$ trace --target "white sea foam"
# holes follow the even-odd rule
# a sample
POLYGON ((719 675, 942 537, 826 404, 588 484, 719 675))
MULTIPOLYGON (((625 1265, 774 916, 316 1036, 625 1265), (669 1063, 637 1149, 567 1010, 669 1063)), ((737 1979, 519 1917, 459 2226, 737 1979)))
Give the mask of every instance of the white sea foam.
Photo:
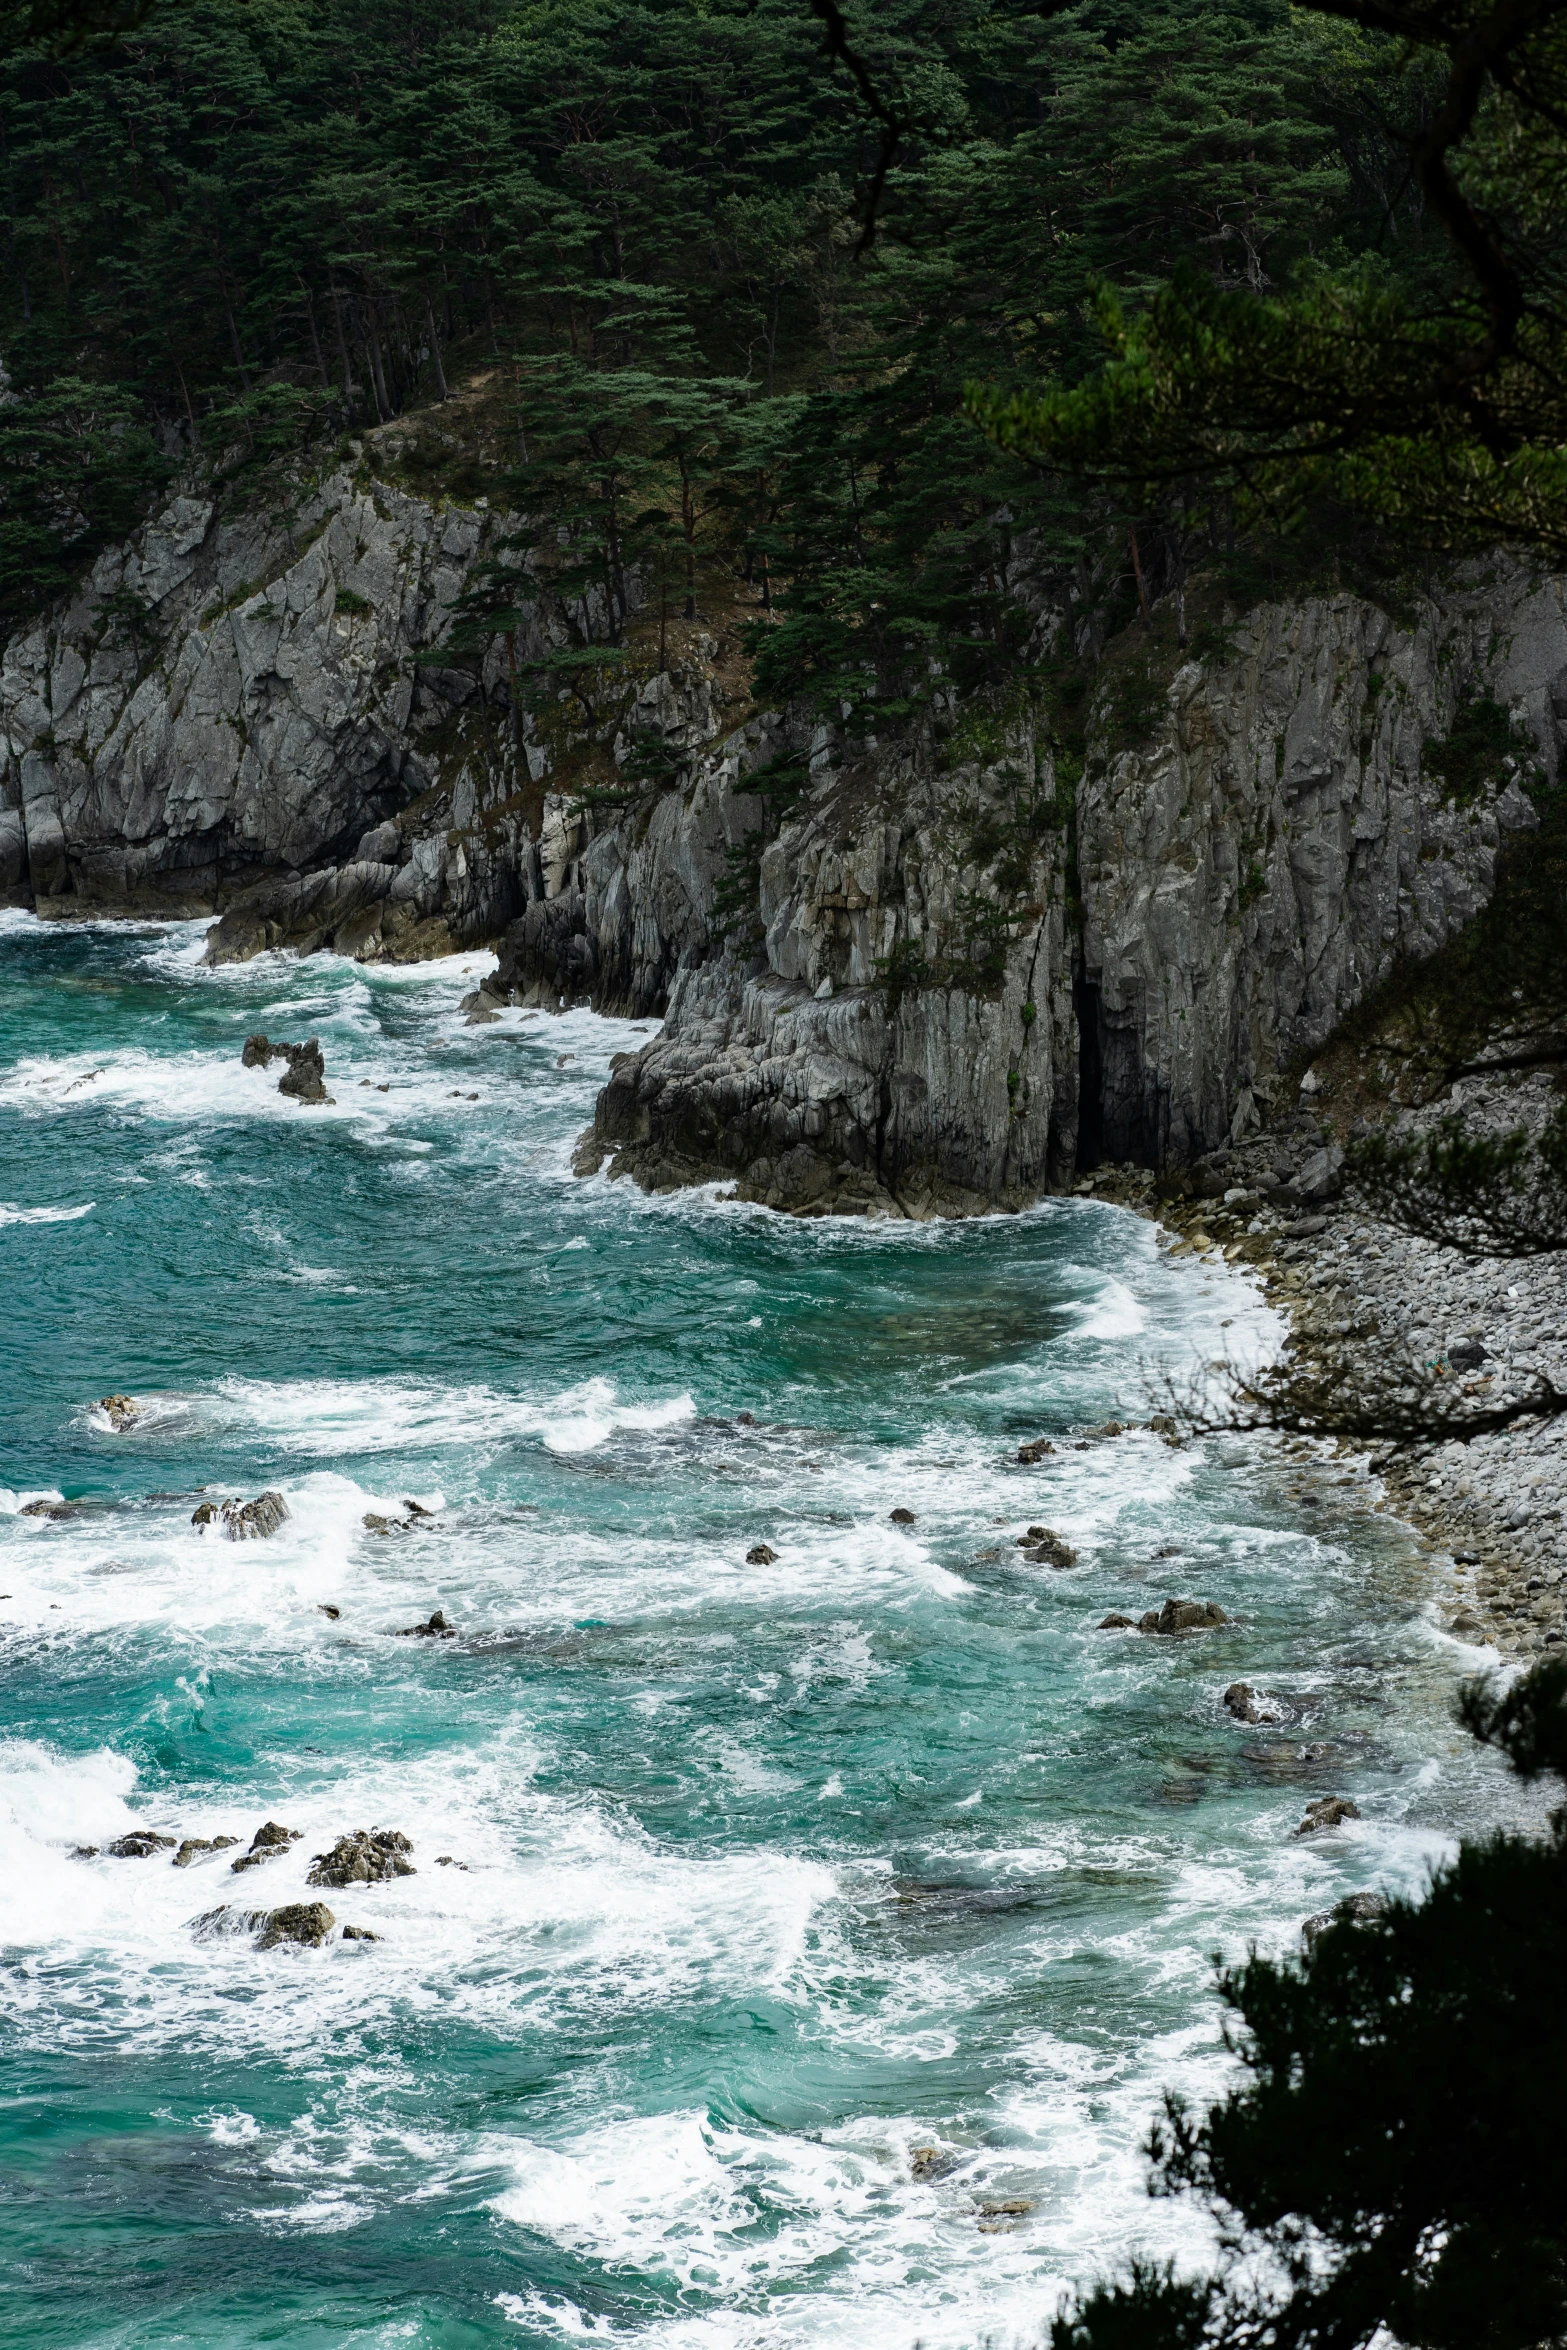
POLYGON ((44 1224, 75 1221, 91 1213, 95 1203, 89 1202, 76 1206, 38 1206, 26 1208, 10 1203, 0 1203, 0 1226, 11 1224, 44 1224))

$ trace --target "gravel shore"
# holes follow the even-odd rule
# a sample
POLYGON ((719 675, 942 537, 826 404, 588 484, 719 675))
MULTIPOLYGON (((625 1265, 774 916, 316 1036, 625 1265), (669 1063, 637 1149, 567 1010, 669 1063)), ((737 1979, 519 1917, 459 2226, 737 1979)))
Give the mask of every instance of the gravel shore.
MULTIPOLYGON (((1155 1214, 1181 1252, 1216 1253, 1253 1269, 1269 1302, 1288 1316, 1299 1343, 1350 1338, 1393 1346, 1423 1365, 1441 1365, 1478 1409, 1524 1391, 1539 1372, 1567 1389, 1567 1256, 1477 1261, 1391 1228, 1340 1191, 1341 1138, 1360 1104, 1345 1085, 1330 1111, 1321 1080, 1296 1110, 1191 1170, 1189 1197, 1163 1198, 1147 1170, 1108 1167, 1075 1188, 1155 1214)), ((1286 1444, 1290 1457, 1375 1469, 1379 1502, 1418 1532, 1430 1552, 1438 1620, 1456 1639, 1521 1660, 1567 1642, 1567 1417, 1525 1420, 1501 1432, 1404 1452, 1372 1455, 1338 1442, 1286 1444)), ((1558 1099, 1544 1078, 1471 1086, 1463 1105, 1471 1118, 1503 1126, 1530 1122, 1558 1099)))

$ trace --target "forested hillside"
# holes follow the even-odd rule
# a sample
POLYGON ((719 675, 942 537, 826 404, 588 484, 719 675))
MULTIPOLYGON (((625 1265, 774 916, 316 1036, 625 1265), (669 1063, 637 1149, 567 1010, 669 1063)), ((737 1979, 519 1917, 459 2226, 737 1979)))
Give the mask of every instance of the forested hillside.
MULTIPOLYGON (((1271 291, 1365 270, 1431 295, 1453 265, 1408 176, 1403 137, 1440 84, 1395 43, 1277 4, 1147 7, 1097 0, 1042 21, 972 1, 893 0, 858 29, 867 60, 918 122, 899 149, 867 241, 864 196, 877 138, 849 77, 831 67, 806 0, 541 0, 508 12, 471 1, 193 0, 71 54, 13 53, 0 71, 5 229, 0 344, 13 395, 0 414, 0 611, 14 619, 56 594, 195 450, 243 493, 269 458, 437 403, 482 377, 489 432, 447 436, 439 484, 537 517, 538 550, 601 644, 620 641, 632 575, 663 609, 691 608, 715 565, 775 620, 760 638, 760 687, 895 718, 929 690, 934 657, 961 688, 1006 670, 1039 592, 1073 574, 1096 642, 1200 557, 1237 560, 1220 501, 1180 532, 1041 474, 984 438, 962 409, 966 382, 1008 389, 1077 380, 1103 356, 1092 293, 1102 282, 1134 301, 1182 269, 1215 286, 1271 291)), ((504 567, 466 615, 474 635, 506 623, 504 567)))

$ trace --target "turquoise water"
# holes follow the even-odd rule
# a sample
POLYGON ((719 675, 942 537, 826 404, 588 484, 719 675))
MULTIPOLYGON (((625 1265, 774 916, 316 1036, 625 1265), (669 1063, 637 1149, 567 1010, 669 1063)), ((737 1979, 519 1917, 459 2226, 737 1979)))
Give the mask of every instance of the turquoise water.
POLYGON ((1084 1201, 958 1227, 798 1224, 696 1195, 660 1201, 568 1171, 598 1084, 649 1024, 523 1015, 468 1029, 457 1004, 488 958, 382 973, 325 958, 204 971, 200 928, 67 927, 0 915, 0 1583, 5 2343, 364 2344, 953 2345, 1033 2335, 1064 2285, 1127 2249, 1195 2247, 1190 2218, 1143 2198, 1138 2142, 1165 2082, 1212 2089, 1225 2075, 1208 1955, 1291 1943, 1304 1915, 1361 1884, 1411 1885, 1496 1788, 1449 1723, 1459 1656, 1427 1623, 1413 1550, 1356 1483, 1233 1443, 1173 1450, 1145 1432, 1071 1448, 1115 1407, 1145 1417, 1148 1370, 1270 1343, 1271 1319, 1238 1275, 1161 1256, 1151 1224, 1084 1201), (224 1902, 303 1900, 309 1855, 372 1824, 411 1836, 415 1876, 325 1898, 381 1940, 269 1951, 191 1923, 224 1902), (270 1817, 302 1835, 265 1869, 72 1855, 132 1828, 248 1839, 270 1817), (322 1038, 334 1105, 300 1108, 238 1055, 251 1029, 322 1038), (273 1540, 238 1546, 190 1523, 200 1488, 284 1492, 291 1516, 273 1540), (1235 1622, 1174 1643, 1093 1629, 1176 1591, 1218 1599, 1235 1622), (1291 1830, 1317 1792, 1353 1794, 1363 1824, 1305 1844, 1291 1830), (1247 1729, 1220 1702, 1240 1676, 1285 1700, 1288 1721, 1247 1729), (1079 1549, 1067 1572, 1020 1560, 1014 1537, 1047 1522, 1079 1549), (365 1529, 409 1496, 434 1514, 405 1536, 365 1529), (117 1389, 148 1408, 117 1436, 92 1404, 117 1389), (1025 1472, 1017 1443, 1050 1430, 1062 1449, 1025 1472), (456 1639, 395 1637, 439 1606, 456 1639), (19 1514, 39 1495, 81 1504, 58 1520, 19 1514))

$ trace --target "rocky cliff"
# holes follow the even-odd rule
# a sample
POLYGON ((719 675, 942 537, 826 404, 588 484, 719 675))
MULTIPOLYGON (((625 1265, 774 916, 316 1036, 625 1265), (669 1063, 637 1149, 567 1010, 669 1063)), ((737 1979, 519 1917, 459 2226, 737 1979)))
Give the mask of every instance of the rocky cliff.
POLYGON ((1108 1156, 1156 1165, 1187 1159, 1254 1124, 1282 1078, 1401 957, 1428 953, 1485 902, 1503 837, 1538 822, 1527 784, 1555 775, 1567 714, 1567 603, 1562 582, 1500 571, 1460 582, 1402 622, 1351 595, 1267 607, 1234 620, 1207 661, 1167 659, 1135 640, 1107 663, 1089 709, 1074 794, 1064 751, 1041 718, 1020 720, 983 758, 962 757, 963 729, 919 755, 835 764, 818 740, 813 789, 760 857, 757 935, 686 952, 663 1030, 607 1087, 582 1163, 609 1161, 656 1185, 723 1173, 774 1206, 928 1212, 1016 1201, 1108 1156))
POLYGON ((1532 824, 1535 775, 1554 777, 1567 719, 1567 589, 1511 569, 1476 570, 1398 616, 1348 594, 1227 613, 1194 659, 1134 628, 1092 672, 1076 730, 1063 729, 1048 658, 1001 712, 938 706, 917 740, 848 742, 799 714, 752 708, 732 632, 685 631, 677 657, 624 661, 604 694, 525 711, 509 684, 513 666, 562 639, 567 618, 518 582, 524 624, 479 659, 442 654, 455 608, 496 535, 485 506, 435 502, 382 477, 374 439, 270 512, 231 513, 192 491, 99 565, 71 605, 10 641, 0 662, 0 888, 45 912, 108 908, 215 913, 214 959, 285 946, 400 958, 491 938, 502 948, 492 996, 667 1015, 662 1033, 614 1073, 581 1157, 659 1186, 719 1177, 781 1208, 921 1214, 1021 1203, 1105 1156, 1162 1165, 1245 1130, 1282 1080, 1398 957, 1430 951, 1485 900, 1504 835, 1532 824))
POLYGON ((268 511, 223 512, 211 494, 180 495, 132 541, 102 557, 71 604, 10 641, 0 662, 0 890, 47 913, 94 908, 195 913, 231 908, 220 952, 251 952, 275 942, 416 954, 496 931, 516 909, 521 807, 510 778, 497 790, 484 677, 427 664, 484 541, 486 515, 409 497, 353 460, 268 511))

